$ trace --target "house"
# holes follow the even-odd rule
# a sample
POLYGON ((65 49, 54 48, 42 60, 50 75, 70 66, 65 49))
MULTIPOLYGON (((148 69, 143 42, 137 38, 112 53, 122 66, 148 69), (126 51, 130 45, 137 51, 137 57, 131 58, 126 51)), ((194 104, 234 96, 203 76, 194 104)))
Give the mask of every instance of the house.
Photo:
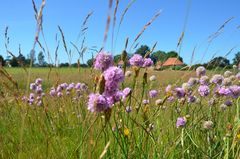
MULTIPOLYGON (((122 61, 121 59, 117 64, 118 67, 121 68, 123 67, 124 63, 123 59, 122 61)), ((129 66, 129 62, 127 60, 126 66, 129 66)))
POLYGON ((168 58, 162 65, 163 66, 181 66, 185 64, 178 59, 179 58, 173 57, 172 58, 168 58))

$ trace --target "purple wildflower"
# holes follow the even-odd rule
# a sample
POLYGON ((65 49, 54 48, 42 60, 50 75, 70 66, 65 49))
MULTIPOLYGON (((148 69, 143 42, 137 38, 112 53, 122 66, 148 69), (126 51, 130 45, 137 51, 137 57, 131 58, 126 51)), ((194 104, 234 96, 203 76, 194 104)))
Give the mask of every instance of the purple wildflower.
POLYGON ((221 85, 224 79, 224 77, 222 75, 218 74, 217 74, 213 76, 210 81, 212 83, 221 85))
POLYGON ((88 108, 89 111, 94 112, 101 112, 109 108, 109 104, 106 97, 102 95, 98 94, 93 94, 93 93, 89 95, 88 108))
POLYGON ((51 89, 49 93, 51 97, 52 95, 52 97, 56 95, 56 91, 55 88, 51 88, 51 89))
POLYGON ((153 65, 153 60, 152 62, 151 58, 145 58, 144 60, 143 67, 149 67, 153 65))
POLYGON ((206 70, 203 66, 199 66, 196 70, 196 75, 199 77, 204 76, 206 74, 206 70))
POLYGON ((224 87, 220 87, 217 91, 217 92, 219 95, 223 95, 227 96, 231 95, 231 90, 228 88, 224 87))
POLYGON ((32 90, 36 90, 36 86, 37 87, 35 83, 31 83, 30 86, 31 91, 32 90))
POLYGON ((177 119, 176 126, 177 128, 182 127, 184 127, 186 124, 186 119, 184 117, 180 117, 178 118, 177 119))
POLYGON ((143 102, 144 105, 149 104, 149 100, 144 99, 143 102))
POLYGON ((227 100, 223 103, 228 106, 232 106, 232 101, 231 100, 227 100))
POLYGON ((42 84, 42 79, 41 78, 37 78, 35 81, 35 84, 40 85, 42 84))
POLYGON ((175 95, 179 98, 183 98, 185 96, 185 92, 183 88, 179 87, 178 87, 174 89, 175 93, 175 95))
POLYGON ((127 88, 124 88, 122 92, 123 92, 123 95, 125 99, 129 94, 130 96, 131 90, 129 87, 125 87, 127 88))
POLYGON ((150 90, 149 93, 149 97, 152 98, 156 97, 158 93, 157 90, 150 90))
POLYGON ((231 96, 234 98, 238 98, 240 95, 240 86, 234 85, 230 86, 229 88, 231 92, 231 96))
POLYGON ((240 80, 240 72, 236 74, 236 78, 239 80, 240 80))
POLYGON ((129 113, 133 110, 132 109, 131 106, 127 106, 126 108, 126 112, 129 113))
POLYGON ((188 102, 190 103, 194 103, 196 101, 196 97, 191 95, 191 96, 188 97, 188 102))
POLYGON ((200 85, 198 89, 199 94, 202 96, 207 96, 210 92, 210 90, 208 86, 206 85, 200 85))
POLYGON ((207 85, 209 80, 209 77, 207 76, 202 76, 199 81, 200 84, 203 85, 207 85))
POLYGON ((112 55, 111 55, 107 53, 102 51, 103 52, 98 53, 96 57, 96 59, 94 63, 94 68, 98 70, 104 71, 109 68, 109 67, 113 65, 113 60, 112 55))
POLYGON ((111 66, 113 67, 109 67, 105 72, 104 70, 104 77, 106 81, 106 83, 112 82, 116 83, 115 82, 119 83, 117 82, 122 82, 124 79, 124 75, 122 69, 118 68, 119 67, 111 66))
POLYGON ((137 54, 134 54, 130 59, 129 61, 132 66, 135 66, 142 67, 144 63, 144 61, 141 55, 137 54))

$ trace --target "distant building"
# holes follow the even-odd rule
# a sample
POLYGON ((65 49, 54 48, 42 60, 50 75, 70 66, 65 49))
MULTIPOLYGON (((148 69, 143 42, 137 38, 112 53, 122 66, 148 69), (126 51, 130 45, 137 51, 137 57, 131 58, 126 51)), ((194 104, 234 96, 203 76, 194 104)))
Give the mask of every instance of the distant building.
POLYGON ((180 66, 184 65, 183 61, 182 63, 178 58, 172 57, 174 58, 169 58, 161 65, 164 66, 180 66))

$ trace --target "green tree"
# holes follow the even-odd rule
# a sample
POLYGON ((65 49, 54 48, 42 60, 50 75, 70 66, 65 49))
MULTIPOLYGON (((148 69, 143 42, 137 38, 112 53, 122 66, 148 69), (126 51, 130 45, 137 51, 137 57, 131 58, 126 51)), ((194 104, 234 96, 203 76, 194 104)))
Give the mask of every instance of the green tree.
POLYGON ((41 50, 38 55, 38 62, 39 66, 44 66, 46 62, 45 63, 43 52, 41 50))
POLYGON ((87 65, 90 67, 92 67, 94 59, 92 58, 87 61, 87 65))
POLYGON ((171 57, 176 57, 182 62, 183 62, 183 58, 179 56, 177 52, 173 51, 169 51, 171 52, 168 52, 166 56, 167 58, 166 59, 170 58, 171 57))
POLYGON ((216 67, 225 67, 230 65, 230 61, 227 59, 223 57, 219 56, 220 57, 215 57, 215 58, 208 62, 208 65, 210 69, 216 67))
MULTIPOLYGON (((147 45, 142 45, 136 50, 136 54, 139 54, 143 56, 144 57, 146 53, 147 53, 151 50, 150 49, 147 45)), ((148 55, 148 57, 149 57, 149 56, 148 55)))
POLYGON ((5 61, 2 55, 0 55, 0 66, 5 66, 5 61))
POLYGON ((13 57, 10 61, 10 65, 13 67, 18 67, 19 65, 17 57, 13 57))
POLYGON ((234 59, 233 60, 233 64, 237 65, 238 63, 239 65, 240 59, 240 52, 237 52, 235 55, 234 59))
POLYGON ((114 63, 118 63, 121 59, 121 54, 117 55, 115 55, 114 58, 114 63))
POLYGON ((166 53, 163 51, 159 51, 161 50, 157 51, 151 54, 151 58, 154 63, 156 63, 158 61, 164 62, 165 61, 167 57, 166 58, 166 53))

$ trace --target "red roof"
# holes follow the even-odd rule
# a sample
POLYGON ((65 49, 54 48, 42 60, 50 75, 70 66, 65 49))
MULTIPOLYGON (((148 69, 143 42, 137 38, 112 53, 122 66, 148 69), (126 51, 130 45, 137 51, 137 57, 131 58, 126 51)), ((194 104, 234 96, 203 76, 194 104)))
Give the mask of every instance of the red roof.
POLYGON ((180 66, 184 64, 177 58, 168 58, 163 64, 163 66, 180 66))

